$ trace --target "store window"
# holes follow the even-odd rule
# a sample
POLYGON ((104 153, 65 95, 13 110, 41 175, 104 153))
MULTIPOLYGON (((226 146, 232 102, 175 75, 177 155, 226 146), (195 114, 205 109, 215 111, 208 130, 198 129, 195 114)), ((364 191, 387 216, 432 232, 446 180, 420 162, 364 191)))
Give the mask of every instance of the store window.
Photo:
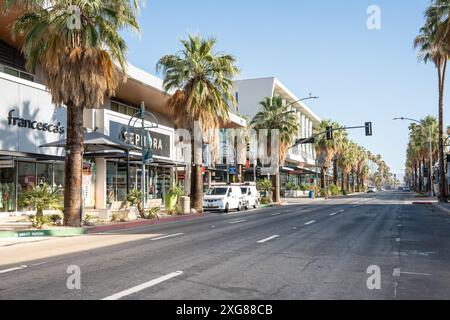
POLYGON ((36 171, 37 185, 42 186, 45 184, 52 186, 53 184, 53 168, 52 164, 42 163, 37 163, 36 166, 36 171))
MULTIPOLYGON (((21 196, 25 191, 30 190, 36 185, 36 163, 26 162, 18 162, 18 182, 17 186, 18 190, 17 189, 18 194, 18 198, 19 200, 21 196)), ((25 209, 23 208, 18 208, 21 209, 25 209)))
POLYGON ((15 201, 16 203, 15 194, 15 186, 16 188, 15 179, 15 168, 1 168, 0 171, 0 212, 10 212, 15 211, 15 201))

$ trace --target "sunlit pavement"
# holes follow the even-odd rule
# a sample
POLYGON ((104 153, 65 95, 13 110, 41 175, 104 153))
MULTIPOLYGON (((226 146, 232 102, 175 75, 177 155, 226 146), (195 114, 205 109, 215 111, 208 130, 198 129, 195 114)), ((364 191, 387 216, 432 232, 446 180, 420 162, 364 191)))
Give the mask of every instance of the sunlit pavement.
POLYGON ((312 202, 226 215, 214 214, 198 219, 101 234, 23 244, 0 248, 0 299, 325 299, 450 299, 450 216, 430 205, 412 205, 415 199, 413 193, 383 192, 375 194, 363 194, 345 198, 312 202), (380 269, 380 289, 373 288, 373 274, 366 273, 374 266, 380 269), (76 285, 79 278, 80 290, 76 285))

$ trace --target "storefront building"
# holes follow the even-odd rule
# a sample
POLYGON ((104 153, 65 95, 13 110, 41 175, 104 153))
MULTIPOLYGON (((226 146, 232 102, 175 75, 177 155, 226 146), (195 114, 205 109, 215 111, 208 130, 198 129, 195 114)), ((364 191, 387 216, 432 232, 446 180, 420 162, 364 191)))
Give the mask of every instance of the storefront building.
MULTIPOLYGON (((144 182, 147 198, 162 201, 164 194, 173 183, 178 182, 189 192, 189 178, 186 174, 186 146, 177 140, 175 126, 166 107, 169 96, 163 89, 162 80, 131 65, 127 65, 128 81, 120 85, 115 97, 106 99, 103 108, 95 110, 89 109, 84 111, 84 126, 86 132, 96 131, 110 137, 115 140, 134 144, 139 147, 150 135, 152 159, 143 167, 141 151, 126 153, 115 150, 85 154, 83 170, 83 195, 85 207, 99 210, 108 208, 113 202, 126 200, 128 190, 135 188, 141 189, 144 182), (145 121, 145 137, 141 137, 139 130, 129 129, 130 120, 139 112, 141 104, 145 104, 145 110, 153 115, 145 121)), ((8 19, 2 17, 0 24, 0 212, 16 212, 30 209, 20 207, 18 201, 23 191, 38 185, 47 184, 63 193, 64 183, 64 148, 41 148, 42 145, 63 139, 66 135, 67 115, 65 106, 57 107, 53 105, 50 93, 46 90, 44 74, 38 68, 35 75, 28 73, 25 68, 25 61, 7 32, 8 19)), ((245 120, 231 114, 231 120, 222 127, 242 126, 245 120)))
MULTIPOLYGON (((259 112, 261 108, 259 103, 267 97, 281 96, 285 104, 290 105, 290 110, 294 112, 297 118, 300 129, 300 131, 296 139, 307 138, 312 136, 315 128, 320 125, 321 119, 303 102, 291 91, 279 80, 275 77, 269 77, 265 78, 246 79, 235 81, 236 89, 236 98, 238 101, 238 108, 240 113, 250 119, 252 119, 259 112)), ((317 167, 316 160, 316 152, 313 144, 306 144, 296 146, 290 149, 287 155, 285 163, 280 166, 280 178, 282 195, 284 193, 286 184, 290 182, 298 186, 307 184, 309 185, 313 179, 315 184, 320 171, 317 167)), ((246 179, 254 180, 254 167, 251 163, 245 171, 245 175, 246 179)))

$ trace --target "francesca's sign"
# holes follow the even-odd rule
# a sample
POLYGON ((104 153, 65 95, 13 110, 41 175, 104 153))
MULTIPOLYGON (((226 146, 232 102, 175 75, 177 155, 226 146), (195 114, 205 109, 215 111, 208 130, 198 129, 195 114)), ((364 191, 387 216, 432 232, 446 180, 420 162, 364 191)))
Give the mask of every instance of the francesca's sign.
POLYGON ((16 110, 14 108, 8 112, 8 126, 16 126, 20 128, 28 128, 28 129, 41 131, 58 134, 65 134, 65 129, 60 122, 55 123, 55 124, 39 121, 21 118, 20 116, 13 116, 16 110))

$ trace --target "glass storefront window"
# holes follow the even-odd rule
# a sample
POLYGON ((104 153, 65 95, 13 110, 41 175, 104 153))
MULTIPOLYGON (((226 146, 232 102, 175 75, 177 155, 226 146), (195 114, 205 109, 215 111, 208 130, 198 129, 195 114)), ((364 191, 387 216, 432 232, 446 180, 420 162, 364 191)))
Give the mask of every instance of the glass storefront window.
POLYGON ((0 212, 8 212, 15 211, 15 190, 16 186, 15 181, 15 168, 2 168, 0 171, 0 212))
POLYGON ((52 164, 41 163, 37 163, 36 166, 36 179, 37 185, 41 186, 45 184, 52 186, 53 182, 53 179, 52 164))
MULTIPOLYGON (((17 188, 18 196, 19 200, 21 196, 24 191, 32 189, 36 184, 36 165, 35 163, 25 162, 18 162, 18 183, 17 188)), ((22 209, 26 209, 24 208, 19 208, 22 209)))

